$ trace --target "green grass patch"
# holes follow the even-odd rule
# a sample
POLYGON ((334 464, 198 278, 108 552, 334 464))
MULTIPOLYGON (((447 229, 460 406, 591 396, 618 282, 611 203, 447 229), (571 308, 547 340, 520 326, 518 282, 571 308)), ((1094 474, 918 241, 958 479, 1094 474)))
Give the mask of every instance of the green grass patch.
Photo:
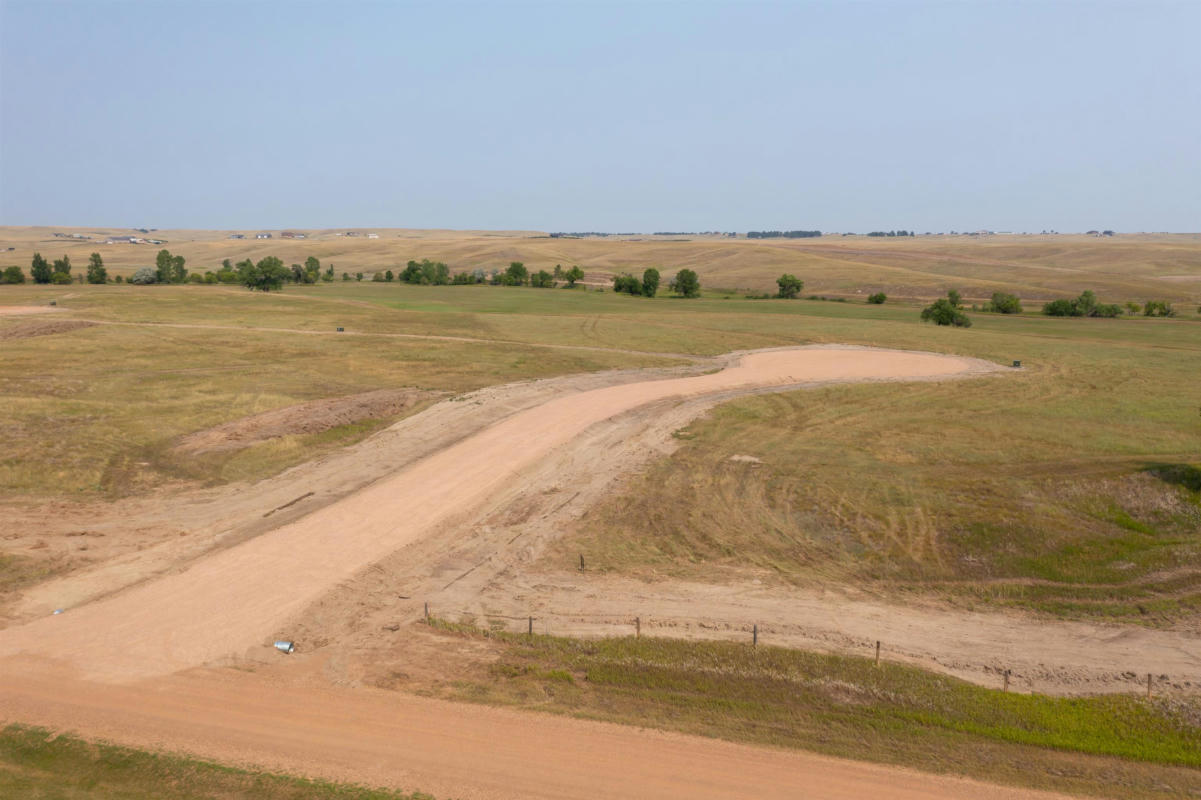
POLYGON ((1201 707, 1121 695, 1069 698, 1002 692, 912 667, 886 662, 877 668, 870 659, 726 642, 697 642, 649 637, 588 640, 483 631, 471 626, 433 620, 448 635, 488 637, 502 644, 501 655, 485 679, 443 687, 443 694, 472 701, 526 706, 559 713, 664 728, 740 741, 795 748, 1038 787, 1116 797, 1169 797, 1201 790, 1201 707))

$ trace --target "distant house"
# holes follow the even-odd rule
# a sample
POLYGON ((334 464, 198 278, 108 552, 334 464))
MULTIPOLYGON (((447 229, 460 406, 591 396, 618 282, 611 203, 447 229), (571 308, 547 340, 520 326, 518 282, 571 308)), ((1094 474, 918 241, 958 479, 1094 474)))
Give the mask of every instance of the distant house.
POLYGON ((272 238, 272 234, 268 233, 259 233, 254 237, 257 239, 268 239, 272 238))
POLYGON ((280 234, 281 238, 298 239, 302 239, 306 238, 306 234, 302 233, 295 232, 289 231, 285 231, 280 234))
POLYGON ((245 238, 244 234, 236 233, 228 236, 229 239, 243 239, 245 238))
POLYGON ((111 236, 106 239, 106 244, 119 244, 123 243, 130 244, 136 244, 142 241, 139 237, 129 236, 111 236))
POLYGON ((356 237, 360 235, 358 232, 354 231, 349 231, 344 234, 344 235, 348 237, 356 237))
POLYGON ((379 238, 379 234, 375 233, 368 233, 366 238, 373 239, 377 239, 379 238))

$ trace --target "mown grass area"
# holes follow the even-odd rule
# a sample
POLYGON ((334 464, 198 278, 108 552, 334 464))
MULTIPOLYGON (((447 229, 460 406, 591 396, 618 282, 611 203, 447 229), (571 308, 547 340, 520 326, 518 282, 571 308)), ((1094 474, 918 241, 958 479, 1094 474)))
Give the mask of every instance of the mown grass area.
MULTIPOLYGON (((755 575, 792 583, 852 583, 890 592, 935 591, 969 605, 1016 605, 1062 616, 1121 619, 1156 625, 1174 622, 1201 609, 1201 493, 1169 474, 1195 471, 1201 462, 1201 400, 1196 393, 1196 376, 1201 373, 1201 325, 1186 320, 1057 320, 979 315, 969 331, 922 328, 912 308, 812 303, 787 319, 814 339, 964 353, 1004 364, 1020 358, 1024 369, 1002 376, 942 383, 848 385, 730 401, 679 433, 679 451, 630 479, 549 554, 550 563, 569 564, 582 552, 592 568, 650 577, 663 574, 705 580, 755 575), (763 463, 730 459, 737 455, 753 456, 763 463)), ((731 324, 724 315, 709 322, 731 324)))
POLYGON ((487 632, 471 626, 434 619, 431 624, 449 636, 488 637, 500 643, 501 654, 486 674, 434 688, 435 693, 461 700, 509 705, 760 744, 789 747, 1033 787, 1107 797, 1154 798, 1190 796, 1201 789, 1201 706, 1180 701, 1119 696, 1056 698, 991 690, 916 668, 885 662, 877 668, 871 660, 744 644, 633 637, 592 640, 487 632))
POLYGON ((23 725, 11 725, 0 729, 0 797, 33 800, 158 800, 169 797, 181 800, 235 799, 258 800, 434 800, 423 792, 414 794, 320 781, 230 767, 203 760, 92 742, 23 725))

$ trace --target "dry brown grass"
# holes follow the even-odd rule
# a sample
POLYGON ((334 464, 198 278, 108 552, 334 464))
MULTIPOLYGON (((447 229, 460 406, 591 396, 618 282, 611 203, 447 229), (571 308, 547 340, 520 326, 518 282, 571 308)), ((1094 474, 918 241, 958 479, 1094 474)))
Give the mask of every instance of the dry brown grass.
MULTIPOLYGON (((375 229, 380 238, 335 236, 335 230, 310 230, 305 240, 279 238, 230 240, 226 231, 162 230, 148 235, 166 240, 163 246, 187 258, 190 270, 216 270, 224 257, 236 260, 276 255, 288 263, 300 263, 310 255, 351 274, 397 268, 410 259, 430 258, 447 262, 454 270, 503 268, 510 261, 519 260, 536 269, 579 263, 592 281, 606 282, 613 273, 656 267, 668 273, 687 267, 698 272, 704 286, 768 291, 782 272, 792 273, 806 281, 805 293, 863 295, 879 291, 898 297, 929 297, 957 286, 968 299, 984 299, 997 290, 1015 291, 1027 299, 1073 296, 1090 287, 1106 302, 1165 300, 1195 306, 1201 299, 1201 234, 1131 234, 1108 238, 1078 235, 924 236, 892 239, 857 236, 794 240, 745 240, 717 236, 661 237, 549 238, 545 233, 375 229)), ((112 273, 129 275, 138 267, 152 265, 158 245, 103 245, 105 235, 129 235, 130 230, 105 228, 0 227, 0 266, 15 264, 27 269, 34 250, 52 259, 69 254, 77 272, 84 269, 89 252, 100 251, 112 273), (93 241, 56 238, 54 232, 93 235, 93 241)))

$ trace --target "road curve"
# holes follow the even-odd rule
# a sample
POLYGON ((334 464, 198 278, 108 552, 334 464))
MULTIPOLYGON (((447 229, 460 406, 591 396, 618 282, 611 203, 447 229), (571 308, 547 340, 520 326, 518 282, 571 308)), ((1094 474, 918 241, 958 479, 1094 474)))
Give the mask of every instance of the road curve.
POLYGON ((266 643, 278 626, 345 579, 477 505, 520 473, 595 423, 637 407, 665 399, 767 387, 870 380, 934 379, 993 370, 995 366, 973 359, 925 353, 834 346, 770 350, 746 354, 725 369, 710 374, 613 386, 560 397, 509 417, 366 488, 308 516, 199 561, 185 569, 78 608, 0 632, 0 657, 22 654, 49 657, 73 666, 82 677, 125 682, 195 667, 266 643))

